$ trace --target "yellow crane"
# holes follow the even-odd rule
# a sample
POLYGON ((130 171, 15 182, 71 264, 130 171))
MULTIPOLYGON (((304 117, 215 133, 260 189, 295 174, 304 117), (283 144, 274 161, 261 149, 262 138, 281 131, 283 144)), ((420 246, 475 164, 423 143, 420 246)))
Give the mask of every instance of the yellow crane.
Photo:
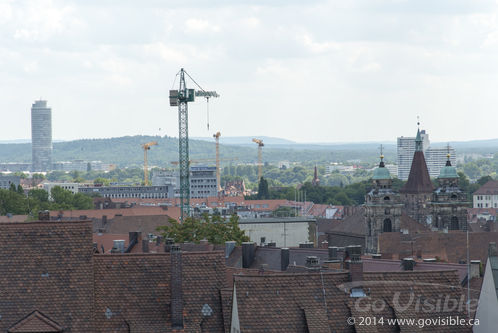
POLYGON ((251 140, 258 145, 258 181, 261 179, 262 175, 262 148, 264 145, 263 140, 254 138, 251 140))
POLYGON ((216 177, 217 181, 218 191, 219 192, 223 189, 221 188, 220 171, 220 166, 219 147, 219 138, 221 135, 222 134, 218 131, 217 133, 213 134, 213 138, 215 139, 216 143, 216 177))
POLYGON ((145 186, 149 186, 148 171, 148 164, 147 153, 151 146, 157 145, 159 144, 155 141, 153 141, 141 145, 144 151, 144 182, 145 186))

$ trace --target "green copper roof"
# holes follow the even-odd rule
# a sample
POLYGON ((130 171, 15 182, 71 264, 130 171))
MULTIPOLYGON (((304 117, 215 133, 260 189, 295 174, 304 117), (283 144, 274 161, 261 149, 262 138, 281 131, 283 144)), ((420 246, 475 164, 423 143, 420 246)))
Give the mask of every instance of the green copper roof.
POLYGON ((387 168, 383 167, 379 167, 374 170, 374 171, 372 179, 376 180, 387 179, 391 179, 390 173, 387 168))
POLYGON ((420 132, 420 131, 418 128, 415 141, 416 145, 416 151, 422 151, 423 149, 422 140, 420 132))
POLYGON ((445 166, 440 170, 440 174, 438 178, 459 178, 459 176, 457 174, 456 168, 452 166, 445 166))

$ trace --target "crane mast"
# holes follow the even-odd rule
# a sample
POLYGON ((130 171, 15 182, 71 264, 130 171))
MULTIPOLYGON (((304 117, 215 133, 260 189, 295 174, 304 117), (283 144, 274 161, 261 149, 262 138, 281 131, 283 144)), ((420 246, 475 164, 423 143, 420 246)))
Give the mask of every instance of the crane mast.
POLYGON ((258 145, 258 183, 262 176, 262 148, 264 145, 263 140, 254 138, 251 140, 258 145))
POLYGON ((150 149, 151 146, 159 144, 155 141, 152 141, 141 145, 144 151, 144 185, 147 186, 149 185, 148 168, 148 158, 147 154, 150 149))
POLYGON ((188 102, 194 102, 196 96, 205 97, 208 101, 210 97, 218 97, 219 95, 214 91, 206 91, 199 86, 182 67, 179 73, 180 78, 178 90, 170 90, 170 106, 178 106, 179 144, 179 164, 180 186, 180 196, 181 220, 183 221, 184 217, 190 216, 190 178, 189 155, 188 121, 188 102), (186 74, 201 90, 197 91, 193 89, 187 89, 185 78, 186 74))
POLYGON ((220 168, 219 146, 219 138, 221 135, 222 134, 218 131, 217 133, 213 134, 214 139, 215 137, 216 143, 216 171, 217 187, 217 191, 220 192, 221 191, 220 168))

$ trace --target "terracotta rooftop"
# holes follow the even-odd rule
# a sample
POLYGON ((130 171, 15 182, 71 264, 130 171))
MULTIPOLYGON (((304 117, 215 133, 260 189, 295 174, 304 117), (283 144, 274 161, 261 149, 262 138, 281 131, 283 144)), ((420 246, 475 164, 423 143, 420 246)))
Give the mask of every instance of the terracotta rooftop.
POLYGON ((489 180, 488 182, 481 186, 478 190, 473 193, 475 195, 497 195, 498 193, 498 180, 489 180))
MULTIPOLYGON (((452 263, 458 263, 462 261, 466 261, 466 233, 459 231, 445 233, 439 232, 431 232, 405 235, 398 233, 383 233, 379 235, 379 245, 383 258, 388 258, 396 259, 420 255, 424 258, 439 258, 440 260, 452 263)), ((498 242, 498 232, 470 232, 469 237, 470 259, 485 262, 488 254, 486 245, 490 242, 498 242)))
MULTIPOLYGON (((407 299, 414 296, 435 301, 447 295, 452 299, 459 300, 463 293, 455 271, 427 271, 423 272, 403 272, 363 273, 362 291, 369 296, 361 299, 362 305, 384 304, 384 307, 377 312, 372 311, 362 312, 365 307, 357 307, 358 298, 352 297, 348 273, 310 273, 247 275, 234 275, 234 292, 237 302, 237 309, 241 332, 389 332, 416 332, 418 328, 403 326, 399 328, 379 325, 367 327, 358 322, 354 325, 348 325, 347 318, 365 316, 403 319, 436 318, 440 316, 465 316, 464 310, 458 309, 450 311, 435 310, 429 313, 417 309, 415 302, 408 303, 407 299), (398 307, 395 302, 396 297, 401 297, 406 308, 398 307)), ((471 328, 458 326, 437 326, 437 332, 471 332, 471 328)))
MULTIPOLYGON (((171 257, 169 253, 145 254, 93 254, 92 226, 90 221, 62 221, 0 223, 0 240, 2 255, 0 260, 2 300, 0 304, 0 331, 8 332, 173 332, 171 322, 171 257)), ((220 292, 226 285, 225 261, 223 252, 212 251, 208 252, 182 252, 182 276, 184 329, 174 332, 190 332, 202 330, 209 332, 222 332, 224 328, 220 292), (201 310, 207 306, 213 311, 211 316, 203 317, 201 310)))

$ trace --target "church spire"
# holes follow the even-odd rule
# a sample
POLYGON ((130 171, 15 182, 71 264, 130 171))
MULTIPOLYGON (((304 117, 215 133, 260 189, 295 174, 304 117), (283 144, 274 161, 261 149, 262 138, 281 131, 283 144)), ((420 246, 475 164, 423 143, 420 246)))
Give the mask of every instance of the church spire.
POLYGON ((319 185, 320 181, 318 177, 317 167, 315 164, 314 171, 314 177, 312 181, 312 185, 317 186, 319 185))
POLYGON ((416 139, 415 140, 415 151, 423 151, 423 143, 420 132, 420 123, 421 122, 417 121, 417 126, 418 126, 416 139))
POLYGON ((380 148, 380 160, 379 167, 385 167, 385 165, 383 159, 384 158, 383 151, 383 146, 381 143, 380 148))

